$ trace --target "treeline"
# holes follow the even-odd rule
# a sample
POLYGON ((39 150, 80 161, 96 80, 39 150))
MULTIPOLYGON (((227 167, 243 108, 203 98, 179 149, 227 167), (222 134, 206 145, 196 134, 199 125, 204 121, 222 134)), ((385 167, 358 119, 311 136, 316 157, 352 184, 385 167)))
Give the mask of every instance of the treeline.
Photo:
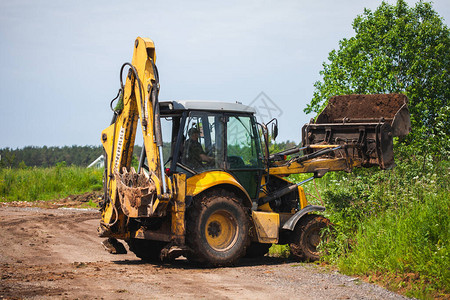
POLYGON ((0 161, 0 167, 4 167, 17 168, 30 166, 31 167, 50 167, 55 165, 64 161, 68 165, 72 165, 86 167, 93 161, 103 153, 102 146, 75 146, 53 147, 42 146, 44 147, 26 146, 28 147, 14 149, 8 148, 0 149, 1 160, 0 161))
MULTIPOLYGON (((75 166, 86 167, 101 155, 103 154, 103 150, 102 146, 78 146, 74 145, 72 146, 57 147, 55 146, 49 147, 45 146, 41 147, 31 146, 13 149, 8 147, 0 149, 0 168, 14 168, 37 167, 51 167, 63 162, 68 166, 75 166)), ((142 150, 142 146, 135 145, 133 153, 134 160, 138 162, 142 150)), ((164 143, 165 148, 170 149, 169 144, 164 143)), ((166 158, 169 156, 166 153, 166 158)))
MULTIPOLYGON (((74 146, 55 147, 55 146, 50 147, 44 146, 43 147, 29 146, 22 148, 13 149, 8 147, 0 149, 0 167, 7 168, 42 167, 51 167, 63 162, 69 166, 73 165, 74 166, 86 167, 102 154, 103 154, 103 150, 102 146, 74 146)), ((290 140, 277 143, 273 142, 270 147, 271 154, 272 153, 280 151, 297 146, 290 140)), ((138 161, 143 146, 135 145, 133 153, 135 157, 134 160, 138 161)), ((164 156, 165 160, 169 158, 170 147, 170 143, 164 143, 164 156)))

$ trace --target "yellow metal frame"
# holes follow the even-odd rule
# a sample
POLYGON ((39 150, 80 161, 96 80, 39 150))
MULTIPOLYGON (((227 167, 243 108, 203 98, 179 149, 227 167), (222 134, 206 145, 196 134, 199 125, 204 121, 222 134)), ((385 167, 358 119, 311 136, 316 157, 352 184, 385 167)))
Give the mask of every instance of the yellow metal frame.
POLYGON ((191 177, 186 180, 187 186, 186 196, 195 196, 206 190, 219 185, 230 185, 235 187, 241 191, 245 195, 247 199, 244 199, 251 202, 251 198, 243 186, 230 174, 224 171, 210 171, 197 174, 191 177))
POLYGON ((284 164, 277 166, 270 167, 270 174, 272 175, 287 176, 292 174, 307 173, 313 173, 318 170, 335 171, 345 171, 350 172, 353 168, 361 166, 361 161, 357 160, 353 160, 350 158, 334 158, 330 159, 326 158, 324 159, 319 158, 299 163, 295 162, 289 164, 284 164))
POLYGON ((306 200, 306 195, 304 191, 304 188, 300 186, 298 186, 299 199, 300 205, 300 209, 302 209, 306 206, 308 205, 307 198, 306 200))
POLYGON ((185 241, 185 212, 186 208, 185 204, 186 188, 186 174, 173 174, 174 182, 175 197, 172 205, 171 216, 171 230, 172 238, 178 245, 183 245, 185 241))
POLYGON ((167 205, 170 197, 161 197, 166 192, 161 189, 162 183, 160 179, 165 178, 168 185, 168 190, 172 192, 172 186, 169 179, 161 171, 159 157, 159 150, 154 140, 154 118, 153 105, 150 98, 151 90, 158 87, 154 86, 156 82, 155 65, 156 55, 153 41, 147 38, 138 37, 135 42, 134 53, 133 51, 132 65, 137 75, 136 77, 133 71, 126 76, 126 80, 123 92, 123 109, 118 115, 114 123, 112 124, 102 132, 102 143, 107 155, 105 162, 107 169, 108 192, 111 201, 106 206, 102 215, 102 222, 107 225, 119 222, 124 218, 116 213, 120 207, 116 191, 117 186, 113 175, 115 171, 121 172, 123 167, 129 169, 132 157, 135 139, 137 123, 140 117, 141 123, 147 160, 151 178, 156 186, 157 195, 157 199, 154 204, 153 211, 157 211, 159 205, 162 212, 167 205))
POLYGON ((280 214, 278 213, 257 211, 252 211, 252 218, 256 233, 257 233, 258 242, 263 243, 277 243, 279 238, 280 220, 280 214))

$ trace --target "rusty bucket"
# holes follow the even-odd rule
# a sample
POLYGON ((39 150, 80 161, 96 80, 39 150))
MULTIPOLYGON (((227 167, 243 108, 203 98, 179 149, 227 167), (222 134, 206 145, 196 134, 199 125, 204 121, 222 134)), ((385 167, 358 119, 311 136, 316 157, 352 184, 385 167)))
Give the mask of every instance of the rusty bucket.
POLYGON ((401 94, 374 94, 370 95, 343 95, 330 98, 327 106, 318 116, 315 121, 305 125, 302 130, 302 146, 318 145, 343 145, 346 150, 339 150, 332 155, 349 157, 361 161, 362 167, 378 166, 383 169, 389 169, 395 166, 393 150, 393 137, 404 137, 411 131, 410 115, 407 105, 408 100, 406 96, 401 94))

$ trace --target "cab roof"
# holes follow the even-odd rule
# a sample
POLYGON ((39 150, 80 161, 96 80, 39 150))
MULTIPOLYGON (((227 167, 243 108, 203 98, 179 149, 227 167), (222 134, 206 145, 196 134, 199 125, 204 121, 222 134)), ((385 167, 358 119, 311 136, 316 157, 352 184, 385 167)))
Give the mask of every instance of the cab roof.
POLYGON ((237 102, 233 103, 227 102, 214 101, 194 100, 176 100, 172 101, 160 101, 160 107, 163 112, 175 111, 197 110, 206 111, 236 112, 255 114, 256 112, 254 108, 237 102))

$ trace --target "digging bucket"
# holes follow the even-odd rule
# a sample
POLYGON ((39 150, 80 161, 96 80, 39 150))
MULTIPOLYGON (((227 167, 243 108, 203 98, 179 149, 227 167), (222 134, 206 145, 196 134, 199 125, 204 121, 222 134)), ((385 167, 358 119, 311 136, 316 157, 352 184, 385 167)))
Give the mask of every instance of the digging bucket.
POLYGON ((122 210, 127 217, 148 217, 153 215, 153 203, 156 198, 156 188, 154 183, 148 175, 142 171, 140 173, 136 173, 135 169, 132 167, 129 173, 126 168, 123 168, 123 172, 121 174, 117 171, 115 171, 115 176, 119 198, 122 210))

